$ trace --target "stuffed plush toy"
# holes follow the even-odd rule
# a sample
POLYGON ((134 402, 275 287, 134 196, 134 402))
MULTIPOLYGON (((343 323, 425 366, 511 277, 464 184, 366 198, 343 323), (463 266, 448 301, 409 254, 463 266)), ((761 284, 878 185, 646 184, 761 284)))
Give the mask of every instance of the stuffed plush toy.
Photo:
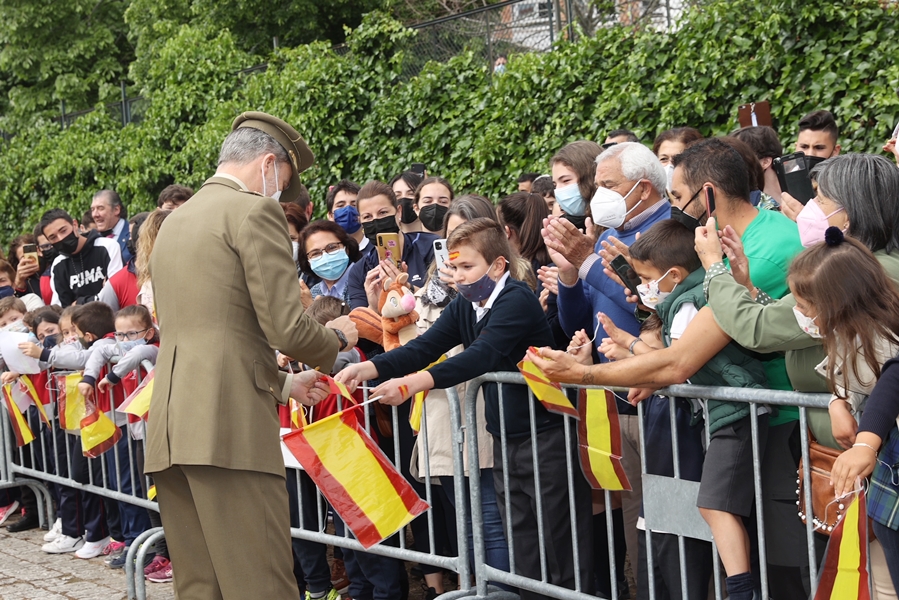
POLYGON ((395 281, 389 278, 384 281, 379 300, 380 315, 368 308, 356 308, 350 312, 349 317, 356 325, 359 337, 383 346, 385 351, 389 351, 402 345, 417 336, 417 323, 419 316, 415 309, 416 301, 407 284, 408 274, 402 272, 395 281))

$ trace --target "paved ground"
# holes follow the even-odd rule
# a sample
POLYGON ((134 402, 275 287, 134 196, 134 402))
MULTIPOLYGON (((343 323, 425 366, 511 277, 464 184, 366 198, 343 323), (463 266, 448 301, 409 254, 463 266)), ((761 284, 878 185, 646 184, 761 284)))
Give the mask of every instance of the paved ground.
MULTIPOLYGON (((4 526, 0 531, 0 600, 117 600, 127 598, 124 570, 111 570, 104 563, 102 558, 83 560, 76 558, 74 554, 50 555, 41 551, 42 537, 46 532, 40 529, 11 535, 4 526)), ((147 582, 147 599, 152 600, 173 600, 174 596, 171 584, 152 584, 147 582)))

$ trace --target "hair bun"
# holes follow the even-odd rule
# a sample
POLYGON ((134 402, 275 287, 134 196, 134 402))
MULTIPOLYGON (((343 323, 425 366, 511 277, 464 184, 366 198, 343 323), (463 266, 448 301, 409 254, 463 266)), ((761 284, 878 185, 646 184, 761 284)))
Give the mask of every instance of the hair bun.
POLYGON ((828 246, 833 247, 840 245, 845 239, 844 235, 841 229, 834 226, 830 226, 825 230, 824 241, 828 246))

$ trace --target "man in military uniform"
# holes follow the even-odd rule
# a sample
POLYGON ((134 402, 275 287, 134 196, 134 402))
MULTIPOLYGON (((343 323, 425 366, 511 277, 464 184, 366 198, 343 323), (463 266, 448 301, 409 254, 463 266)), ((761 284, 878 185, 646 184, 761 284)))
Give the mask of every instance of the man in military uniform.
POLYGON ((245 598, 292 599, 299 597, 293 573, 285 469, 279 445, 277 405, 291 397, 310 405, 326 397, 325 385, 314 371, 291 376, 276 369, 275 349, 328 373, 338 351, 356 344, 355 327, 344 317, 323 327, 304 314, 286 221, 278 201, 299 190, 298 174, 313 164, 314 156, 294 128, 272 115, 250 112, 238 116, 221 148, 217 171, 185 205, 168 217, 160 231, 151 259, 150 268, 162 340, 148 422, 146 472, 154 474, 162 520, 174 569, 176 596, 179 600, 245 598))

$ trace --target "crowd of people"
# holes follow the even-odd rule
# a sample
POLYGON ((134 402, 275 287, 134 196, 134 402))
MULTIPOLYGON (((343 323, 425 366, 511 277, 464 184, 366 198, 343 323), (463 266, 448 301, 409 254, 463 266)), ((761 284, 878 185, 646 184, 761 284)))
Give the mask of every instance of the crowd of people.
MULTIPOLYGON (((749 403, 658 396, 655 391, 675 383, 832 393, 829 410, 808 411, 814 440, 841 453, 832 470, 835 498, 855 491, 857 479, 871 476, 872 568, 878 598, 895 597, 899 581, 899 489, 891 471, 899 459, 899 369, 893 368, 899 344, 899 155, 889 140, 898 164, 874 154, 841 154, 838 125, 830 111, 818 110, 800 119, 794 151, 822 159, 809 174, 816 196, 802 203, 781 188, 775 161, 787 152, 772 127, 747 127, 713 139, 688 126, 663 131, 649 148, 629 129, 612 130, 601 144, 581 139, 562 146, 548 161, 546 173, 523 173, 498 202, 476 193, 458 194, 448 179, 409 169, 386 181, 335 181, 324 199, 324 219, 312 220, 315 204, 298 180, 282 186, 285 167, 261 165, 262 195, 280 200, 299 283, 294 290, 309 317, 325 326, 359 309, 390 317, 383 293, 399 280, 409 288, 417 319, 390 338, 343 341, 331 374, 350 388, 371 387, 372 435, 421 497, 429 473, 433 527, 422 516, 410 523, 415 549, 454 556, 458 529, 472 523, 456 523, 452 440, 446 391, 488 372, 517 372, 517 362, 529 357, 555 382, 630 387, 615 397, 623 446, 622 465, 633 490, 616 494, 610 507, 578 472, 570 483, 564 466, 567 454, 577 460, 575 444, 564 435, 563 418, 529 397, 525 386, 484 385, 478 397, 477 437, 480 473, 465 473, 480 480, 487 565, 510 570, 506 528, 512 528, 515 572, 539 580, 538 521, 542 518, 549 583, 611 597, 607 530, 613 530, 618 596, 681 598, 680 551, 689 572, 686 599, 707 599, 714 565, 711 543, 657 532, 645 537, 641 459, 648 474, 674 476, 670 404, 674 405, 679 474, 700 484, 696 505, 713 534, 732 600, 758 598, 760 575, 754 523, 757 508, 763 508, 769 596, 773 599, 807 597, 811 588, 805 525, 797 512, 796 482, 800 443, 799 412, 795 407, 757 406, 758 437, 751 436, 749 403), (416 436, 409 422, 410 398, 427 391, 426 436, 416 436), (755 506, 753 443, 760 445, 762 507, 755 506), (380 241, 392 235, 397 244, 392 258, 378 252, 380 241), (624 568, 629 559, 637 586, 630 590, 624 568), (578 561, 572 559, 572 537, 579 543, 578 561), (643 402, 642 435, 636 406, 643 402)), ((149 259, 167 218, 194 195, 188 187, 173 184, 161 192, 156 210, 131 216, 116 191, 99 190, 80 222, 62 208, 45 211, 34 231, 15 238, 0 265, 0 329, 33 334, 20 350, 50 372, 83 372, 78 391, 107 411, 119 406, 136 383, 128 375, 155 361, 168 332, 159 326, 149 259)), ((45 536, 44 552, 104 557, 111 568, 123 567, 127 548, 143 531, 160 524, 158 513, 61 485, 51 486, 59 517, 45 536)), ((337 548, 293 538, 294 572, 302 597, 394 600, 408 595, 407 569, 395 558, 337 548)), ((110 488, 147 497, 145 480, 107 450, 101 459, 84 459, 76 433, 58 425, 32 442, 62 448, 41 468, 83 483, 102 481, 101 464, 110 488)), ((327 509, 306 472, 287 472, 291 526, 317 530, 327 509)), ((14 533, 38 527, 35 496, 26 489, 0 491, 0 523, 14 533)), ((163 541, 143 571, 150 582, 173 581, 174 569, 163 541)), ((144 440, 144 423, 116 411, 120 453, 127 457, 129 440, 144 440)), ((444 570, 420 565, 427 599, 446 592, 444 570)), ((292 373, 316 368, 273 346, 279 368, 292 373)), ((338 412, 332 397, 307 411, 312 422, 338 412)), ((290 406, 279 408, 282 427, 291 427, 290 406)), ((828 537, 815 533, 819 561, 828 537)), ((20 377, 3 365, 4 385, 20 377)), ((345 529, 338 513, 331 514, 338 535, 345 529)), ((544 597, 522 589, 521 598, 544 597)))

